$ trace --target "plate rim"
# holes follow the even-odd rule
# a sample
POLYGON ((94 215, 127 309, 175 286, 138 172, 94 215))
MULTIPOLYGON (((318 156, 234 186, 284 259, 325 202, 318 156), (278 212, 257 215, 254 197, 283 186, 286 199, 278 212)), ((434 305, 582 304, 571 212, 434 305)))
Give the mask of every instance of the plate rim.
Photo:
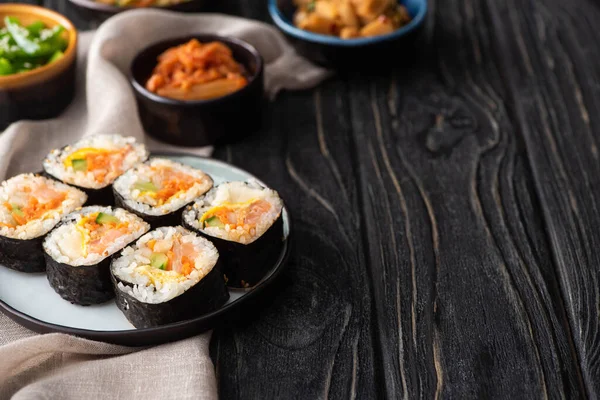
MULTIPOLYGON (((64 333, 96 341, 103 341, 115 344, 126 341, 130 343, 139 336, 143 337, 179 331, 187 327, 192 328, 194 324, 198 324, 219 317, 224 317, 239 308, 269 287, 280 275, 287 265, 291 250, 291 241, 293 233, 291 214, 283 201, 282 218, 286 218, 288 226, 288 235, 284 238, 281 252, 272 270, 271 274, 265 277, 251 289, 228 288, 229 291, 244 292, 243 296, 227 304, 216 310, 198 317, 160 326, 148 328, 135 328, 127 330, 117 330, 113 331, 76 328, 40 320, 16 309, 0 299, 0 310, 9 318, 28 329, 38 333, 64 333)), ((269 187, 254 175, 245 170, 227 162, 209 157, 183 152, 158 151, 150 153, 149 157, 187 157, 196 158, 219 165, 225 168, 247 175, 264 186, 269 187)), ((191 334, 177 335, 177 340, 207 331, 201 329, 191 334)), ((215 327, 218 323, 213 323, 211 327, 215 327)), ((145 340, 150 343, 153 340, 145 340)))

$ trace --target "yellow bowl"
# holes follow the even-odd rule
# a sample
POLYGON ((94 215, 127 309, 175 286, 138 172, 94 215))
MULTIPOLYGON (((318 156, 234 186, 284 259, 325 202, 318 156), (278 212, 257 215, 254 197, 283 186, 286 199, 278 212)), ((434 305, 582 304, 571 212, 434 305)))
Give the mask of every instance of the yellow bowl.
POLYGON ((56 61, 38 68, 31 71, 5 76, 0 76, 0 130, 10 123, 20 119, 44 119, 54 117, 62 112, 73 98, 75 86, 75 74, 77 47, 77 31, 74 25, 65 17, 55 12, 45 8, 31 5, 10 3, 8 4, 0 4, 0 26, 4 25, 3 21, 6 16, 12 16, 17 18, 26 25, 36 21, 41 21, 49 27, 53 27, 60 24, 65 28, 65 38, 69 41, 63 57, 56 61))

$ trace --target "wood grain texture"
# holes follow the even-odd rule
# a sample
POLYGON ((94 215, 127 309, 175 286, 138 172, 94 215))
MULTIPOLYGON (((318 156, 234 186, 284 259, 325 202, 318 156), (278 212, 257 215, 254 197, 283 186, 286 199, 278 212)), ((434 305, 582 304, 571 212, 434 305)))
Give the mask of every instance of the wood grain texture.
MULTIPOLYGON (((263 131, 239 144, 217 149, 215 155, 254 173, 279 190, 293 212, 295 249, 279 291, 260 306, 262 311, 235 327, 216 331, 211 348, 222 398, 597 398, 600 394, 600 268, 598 199, 600 192, 598 155, 600 50, 594 22, 600 19, 600 8, 591 0, 560 1, 508 0, 430 0, 430 13, 416 58, 381 76, 339 75, 315 90, 282 94, 270 106, 263 131)), ((223 0, 210 9, 269 21, 263 0, 223 0)), ((47 0, 43 3, 64 12, 82 29, 91 25, 74 17, 64 0, 47 0)))
POLYGON ((526 4, 529 12, 520 14, 503 5, 490 3, 488 10, 494 32, 504 29, 498 15, 507 14, 511 16, 510 30, 520 29, 519 42, 507 38, 497 42, 497 51, 507 55, 501 62, 503 77, 506 82, 515 122, 525 142, 560 284, 574 340, 581 366, 582 376, 590 398, 600 397, 600 343, 599 326, 600 310, 599 277, 600 270, 598 245, 600 238, 597 227, 600 221, 597 204, 600 193, 598 183, 598 109, 598 59, 597 32, 592 22, 600 16, 597 3, 580 1, 576 2, 550 2, 546 4, 526 4))

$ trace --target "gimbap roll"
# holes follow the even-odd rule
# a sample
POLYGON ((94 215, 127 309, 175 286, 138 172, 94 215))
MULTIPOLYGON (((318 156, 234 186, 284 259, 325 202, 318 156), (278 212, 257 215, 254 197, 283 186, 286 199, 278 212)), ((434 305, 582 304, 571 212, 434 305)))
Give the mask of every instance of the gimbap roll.
POLYGON ((133 325, 138 328, 154 327, 193 318, 212 311, 224 304, 230 298, 219 265, 219 254, 213 243, 179 226, 177 227, 161 227, 144 235, 134 244, 124 249, 119 257, 113 260, 111 267, 117 305, 133 325))
POLYGON ((157 158, 151 158, 150 160, 131 169, 116 180, 113 187, 116 205, 136 214, 151 224, 152 228, 180 224, 183 208, 212 188, 213 182, 209 176, 200 170, 167 159, 157 158))
POLYGON ((265 276, 279 252, 283 236, 283 228, 282 213, 283 203, 277 192, 254 182, 229 182, 217 186, 186 209, 183 214, 183 222, 185 226, 210 238, 220 252, 228 285, 235 287, 247 287, 255 285, 265 276))
POLYGON ((43 162, 43 166, 46 173, 58 180, 83 190, 88 196, 88 204, 99 205, 113 205, 114 201, 111 186, 115 179, 137 164, 144 161, 148 158, 148 153, 143 144, 136 143, 135 138, 116 135, 98 135, 84 138, 75 144, 51 151, 43 162))
POLYGON ((42 176, 31 174, 22 174, 3 182, 0 188, 0 264, 15 270, 23 272, 42 272, 46 269, 43 255, 42 242, 46 234, 59 223, 62 217, 80 207, 85 203, 87 196, 81 191, 61 183, 42 176))
POLYGON ((138 217, 122 209, 108 207, 88 206, 65 216, 61 222, 46 238, 43 244, 46 260, 48 281, 55 291, 66 300, 79 305, 88 305, 104 303, 115 296, 110 276, 110 262, 113 255, 140 237, 149 230, 149 225, 138 217))

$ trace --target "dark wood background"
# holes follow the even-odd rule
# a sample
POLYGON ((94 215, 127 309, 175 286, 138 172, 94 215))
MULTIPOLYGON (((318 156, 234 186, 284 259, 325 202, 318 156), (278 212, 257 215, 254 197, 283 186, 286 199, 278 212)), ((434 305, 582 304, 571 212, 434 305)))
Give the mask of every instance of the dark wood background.
MULTIPOLYGON (((279 190, 294 213, 295 249, 282 289, 252 322, 214 333, 212 348, 222 398, 343 398, 347 399, 388 398, 597 398, 600 394, 600 172, 598 145, 600 138, 600 3, 593 0, 430 0, 430 13, 417 56, 395 71, 368 78, 357 74, 338 75, 315 90, 282 94, 270 106, 269 118, 260 134, 241 143, 218 149, 215 155, 251 171, 279 190)), ((265 1, 219 0, 214 10, 269 21, 265 1)), ((65 0, 38 1, 69 15, 80 28, 94 27, 73 15, 65 0)))

